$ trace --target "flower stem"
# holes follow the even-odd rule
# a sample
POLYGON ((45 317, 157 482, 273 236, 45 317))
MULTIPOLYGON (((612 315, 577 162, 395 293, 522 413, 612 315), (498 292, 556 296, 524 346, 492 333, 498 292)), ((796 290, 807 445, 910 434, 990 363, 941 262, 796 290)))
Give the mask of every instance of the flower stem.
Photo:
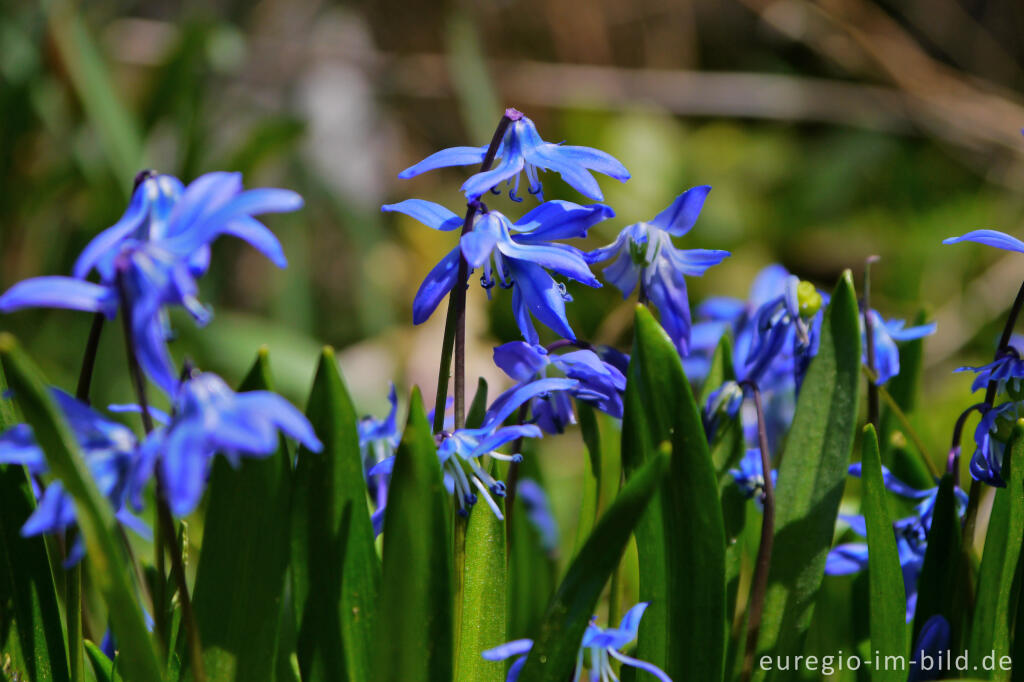
MULTIPOLYGON (((435 406, 434 432, 438 433, 443 429, 448 383, 453 355, 454 359, 454 375, 453 380, 455 429, 463 428, 465 418, 465 336, 466 292, 469 270, 465 257, 460 255, 458 275, 449 299, 438 377, 438 383, 435 406)), ((506 109, 496 129, 486 153, 479 172, 486 172, 490 169, 510 123, 522 117, 515 109, 506 109)), ((468 205, 460 236, 470 232, 480 205, 478 201, 470 201, 468 205)))
POLYGON ((762 496, 763 512, 761 535, 749 600, 749 616, 742 677, 744 681, 750 680, 753 672, 753 664, 766 593, 774 536, 775 503, 766 428, 760 391, 756 383, 748 380, 740 383, 750 389, 753 394, 757 417, 759 446, 761 455, 763 482, 763 492, 762 496))
MULTIPOLYGON (((187 585, 181 548, 176 541, 174 522, 165 496, 161 474, 158 467, 155 472, 157 511, 158 515, 156 551, 157 575, 157 595, 160 600, 154 607, 158 619, 162 619, 165 589, 164 585, 163 552, 165 547, 170 553, 173 577, 176 583, 189 652, 190 665, 196 682, 206 682, 206 677, 202 654, 202 648, 187 585)), ((129 370, 140 409, 144 430, 147 435, 153 431, 154 425, 147 396, 145 380, 135 350, 131 307, 123 279, 123 273, 118 271, 117 284, 129 370)))
MULTIPOLYGON (((869 369, 877 376, 876 355, 873 331, 873 322, 870 305, 870 275, 871 265, 879 260, 879 256, 871 255, 865 261, 864 271, 863 298, 863 318, 865 331, 867 363, 869 369)), ((880 416, 879 387, 876 381, 869 379, 867 388, 868 408, 868 420, 874 427, 876 432, 880 432, 880 416)))

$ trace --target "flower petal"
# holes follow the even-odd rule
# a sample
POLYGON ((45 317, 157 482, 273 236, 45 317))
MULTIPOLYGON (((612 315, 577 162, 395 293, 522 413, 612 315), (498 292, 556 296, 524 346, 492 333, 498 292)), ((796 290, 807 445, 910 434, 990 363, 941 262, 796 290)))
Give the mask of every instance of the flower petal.
POLYGON ((418 290, 413 303, 413 324, 419 324, 427 320, 441 301, 455 285, 458 275, 459 264, 462 252, 460 248, 457 247, 451 251, 430 271, 418 290))
POLYGON ((437 203, 420 199, 409 199, 393 204, 382 205, 381 210, 385 212, 398 212, 413 218, 427 226, 433 229, 443 231, 451 231, 462 227, 464 220, 459 216, 447 208, 437 203))
POLYGON ((568 201, 552 200, 541 204, 527 213, 513 224, 513 228, 517 233, 515 239, 518 243, 524 244, 564 239, 585 237, 589 228, 597 223, 615 215, 613 210, 608 206, 601 204, 582 206, 568 201))
POLYGON ((533 640, 529 639, 520 639, 511 641, 488 650, 483 651, 481 655, 485 659, 491 661, 497 661, 504 660, 511 657, 521 655, 529 652, 533 645, 533 640))
POLYGON ((542 347, 533 345, 520 341, 513 341, 494 348, 493 357, 495 364, 513 379, 520 382, 525 382, 534 378, 550 361, 548 354, 542 347))
POLYGON ((72 271, 73 277, 83 279, 91 271, 98 261, 109 254, 117 245, 121 241, 134 233, 144 221, 150 209, 152 194, 147 182, 142 183, 134 192, 126 212, 114 225, 96 235, 85 247, 74 264, 72 271))
POLYGON ((105 286, 70 277, 58 276, 44 276, 24 280, 14 285, 0 297, 0 312, 7 313, 29 307, 41 307, 77 310, 88 312, 102 312, 109 318, 113 317, 117 309, 117 296, 111 289, 105 286))
POLYGON ((280 242, 274 233, 261 222, 249 216, 241 216, 225 224, 222 234, 239 238, 248 243, 278 267, 283 269, 287 267, 287 260, 280 242))
POLYGON ((579 384, 576 380, 553 378, 545 378, 525 384, 519 384, 504 392, 493 402, 485 415, 481 429, 499 426, 521 405, 532 398, 548 392, 573 389, 579 384))
POLYGON ((650 223, 668 232, 674 236, 681 236, 690 231, 698 218, 707 196, 711 189, 709 185, 704 185, 691 188, 678 196, 671 205, 656 216, 650 223))
POLYGON ((960 236, 948 238, 942 241, 943 244, 953 244, 965 241, 975 242, 1005 250, 1020 252, 1024 253, 1024 242, 1010 235, 996 230, 988 229, 981 229, 972 231, 960 236))
POLYGON ((475 147, 461 146, 446 149, 436 152, 398 174, 399 179, 408 179, 428 171, 445 167, 470 165, 482 163, 487 151, 487 146, 475 147))

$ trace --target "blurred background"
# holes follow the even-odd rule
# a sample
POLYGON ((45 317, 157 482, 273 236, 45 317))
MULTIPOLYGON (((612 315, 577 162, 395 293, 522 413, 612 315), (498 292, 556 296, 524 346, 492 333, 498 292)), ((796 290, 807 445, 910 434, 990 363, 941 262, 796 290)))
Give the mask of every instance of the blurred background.
MULTIPOLYGON (((291 265, 281 272, 247 246, 222 239, 202 292, 217 316, 200 334, 189 319, 178 319, 175 352, 237 381, 261 344, 268 344, 280 391, 302 405, 321 343, 335 345, 360 412, 384 414, 389 379, 405 394, 414 382, 433 394, 444 311, 419 328, 411 327, 411 301, 423 276, 452 245, 452 239, 379 207, 409 197, 432 198, 461 213, 460 183, 468 171, 452 169, 401 182, 396 173, 439 148, 487 142, 504 106, 515 106, 534 119, 545 139, 599 147, 621 159, 634 175, 625 185, 601 177, 605 196, 619 216, 594 229, 585 247, 604 245, 626 224, 650 218, 687 187, 707 183, 714 187, 697 227, 678 243, 683 247, 729 249, 734 256, 691 284, 692 302, 709 294, 745 296, 754 273, 773 260, 829 289, 845 267, 861 274, 866 256, 882 256, 873 273, 873 305, 887 316, 911 318, 923 309, 940 328, 925 344, 925 406, 913 419, 930 451, 944 453, 954 415, 970 402, 970 378, 951 370, 990 358, 1004 314, 1024 274, 1021 257, 974 245, 940 246, 942 238, 984 226, 1024 235, 1024 99, 1024 6, 1015 0, 693 0, 542 0, 428 3, 393 0, 341 3, 300 0, 82 3, 57 0, 0 4, 0 287, 29 276, 67 273, 80 248, 123 212, 136 171, 149 167, 189 180, 209 170, 242 170, 248 186, 287 186, 306 197, 305 211, 266 220, 284 243, 291 265)), ((0 318, 0 327, 17 333, 56 384, 73 386, 90 316, 65 311, 27 311, 0 318)), ((610 285, 598 291, 574 286, 570 317, 579 336, 628 348, 631 308, 610 285)), ((517 337, 505 298, 490 306, 476 286, 470 291, 470 384, 478 373, 504 387, 490 360, 490 347, 517 337)), ((570 537, 579 494, 571 483, 583 460, 576 438, 565 438, 540 464, 555 486, 566 483, 554 506, 570 537)), ((119 337, 108 328, 100 355, 96 402, 130 399, 119 337)), ((585 200, 549 173, 544 184, 547 197, 585 200)), ((493 205, 515 217, 527 209, 500 198, 493 205)))

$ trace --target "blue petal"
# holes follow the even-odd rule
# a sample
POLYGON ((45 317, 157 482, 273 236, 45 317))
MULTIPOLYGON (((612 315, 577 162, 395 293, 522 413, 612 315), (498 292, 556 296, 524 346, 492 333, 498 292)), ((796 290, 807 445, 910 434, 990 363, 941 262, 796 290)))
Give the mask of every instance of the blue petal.
POLYGON ((863 543, 849 543, 839 545, 829 552, 826 562, 825 571, 826 575, 845 575, 861 571, 867 567, 868 555, 867 545, 863 543))
POLYGON ((238 172, 228 172, 218 171, 201 175, 190 183, 184 190, 169 217, 168 236, 175 236, 188 230, 200 219, 218 210, 243 191, 242 174, 238 172))
POLYGON ((74 505, 71 497, 64 492, 63 487, 60 481, 53 481, 46 488, 38 502, 38 506, 25 522, 20 531, 23 538, 46 533, 60 532, 75 521, 74 505))
POLYGON ((159 318, 155 316, 147 320, 142 315, 133 319, 133 333, 136 353, 141 366, 150 379, 168 394, 173 394, 178 384, 178 375, 174 364, 167 348, 164 327, 159 318))
POLYGON ((270 260, 273 264, 282 269, 287 267, 287 260, 280 242, 274 233, 262 223, 250 216, 241 216, 226 224, 222 234, 236 237, 245 241, 270 260))
POLYGON ((161 241, 161 246, 184 257, 190 256, 194 251, 214 241, 219 236, 228 232, 227 226, 238 218, 266 213, 294 212, 303 206, 303 198, 293 191, 274 188, 261 188, 242 192, 218 209, 203 217, 201 221, 177 234, 161 241))
POLYGON ((965 241, 970 241, 975 242, 1005 250, 1024 253, 1024 242, 1003 232, 989 229, 982 229, 969 232, 961 236, 944 239, 942 244, 953 244, 965 241))
POLYGON ((117 309, 117 295, 113 290, 107 287, 71 277, 55 276, 44 276, 24 280, 14 285, 0 297, 0 312, 7 313, 29 307, 42 307, 68 309, 89 312, 101 312, 109 318, 113 317, 117 309))
MULTIPOLYGON (((896 494, 912 499, 922 499, 935 494, 936 488, 922 490, 914 488, 901 481, 886 467, 882 465, 882 471, 885 488, 896 494)), ((848 473, 853 476, 860 477, 862 473, 862 465, 859 461, 849 466, 848 473)))
MULTIPOLYGON (((588 263, 592 264, 604 261, 619 253, 625 249, 626 241, 631 237, 631 232, 628 228, 624 228, 617 236, 613 243, 586 253, 585 258, 588 263)), ((624 254, 628 256, 628 251, 624 254)))
POLYGON ((497 244, 498 249, 508 258, 530 262, 592 287, 599 288, 601 284, 589 269, 582 252, 575 248, 564 244, 519 244, 514 239, 507 240, 501 239, 497 244))
POLYGON ((747 308, 747 302, 739 299, 728 297, 710 297, 703 300, 697 307, 698 315, 705 318, 716 321, 725 321, 730 322, 736 320, 746 312, 747 308))
POLYGON ((100 233, 87 244, 73 266, 72 273, 75 278, 83 279, 98 261, 113 251, 120 242, 135 232, 146 218, 150 208, 150 188, 147 182, 143 182, 134 192, 126 212, 115 224, 100 233))
POLYGON ((487 152, 487 146, 475 147, 462 146, 445 149, 434 153, 423 160, 399 173, 398 177, 402 179, 409 179, 425 172, 439 168, 454 166, 481 164, 487 152))
POLYGON ((521 405, 530 399, 539 395, 553 391, 570 390, 577 386, 578 382, 574 380, 554 378, 545 378, 526 384, 516 385, 499 396, 492 404, 486 413, 482 424, 482 428, 498 426, 506 420, 521 405))
POLYGON ((523 296, 522 290, 518 287, 513 287, 512 302, 513 315, 517 325, 526 341, 532 344, 539 344, 539 335, 533 323, 530 313, 523 296))
POLYGON ((618 652, 614 649, 611 649, 607 652, 612 656, 625 664, 645 671, 652 675, 662 682, 672 682, 671 678, 662 670, 653 664, 639 660, 618 652))
POLYGON ((493 451, 509 442, 522 438, 541 438, 542 434, 540 428, 533 424, 525 424, 521 425, 515 425, 499 428, 490 435, 481 440, 475 449, 470 453, 469 457, 474 458, 493 451))
POLYGON ((515 240, 522 244, 573 238, 585 237, 589 228, 597 223, 615 215, 610 207, 600 204, 583 206, 567 201, 553 200, 542 203, 515 222, 513 228, 517 233, 515 240))
POLYGON ((609 155, 585 147, 563 146, 546 143, 537 146, 527 153, 526 161, 535 166, 558 172, 565 182, 586 196, 597 201, 603 201, 603 195, 597 182, 587 169, 587 161, 603 161, 610 158, 619 168, 615 170, 625 171, 625 178, 618 178, 623 181, 630 176, 622 166, 609 155), (600 155, 604 155, 606 159, 593 156, 588 152, 596 152, 600 155))
POLYGON ((650 223, 668 232, 674 236, 682 236, 691 230, 699 215, 708 194, 711 190, 710 186, 705 185, 692 188, 679 195, 670 206, 657 215, 650 223))
POLYGON ((937 323, 932 323, 906 328, 904 328, 904 320, 891 320, 884 323, 888 333, 895 341, 907 341, 919 339, 933 334, 937 329, 937 323))
POLYGON ((297 440, 307 449, 313 452, 321 452, 323 448, 322 444, 317 437, 309 420, 295 407, 289 402, 277 394, 267 391, 251 391, 237 394, 236 398, 239 411, 253 411, 273 424, 287 435, 297 440))
POLYGON ((632 633, 635 639, 641 620, 646 609, 649 605, 649 602, 640 602, 630 609, 623 617, 619 626, 620 630, 632 633))
POLYGON ((494 249, 501 239, 503 230, 503 216, 493 211, 477 219, 472 230, 461 236, 460 245, 467 262, 471 268, 478 268, 482 266, 489 260, 494 249))
MULTIPOLYGON (((542 267, 522 260, 509 260, 508 265, 513 277, 515 288, 519 290, 521 296, 520 303, 537 319, 562 337, 574 341, 576 337, 569 324, 565 311, 565 302, 563 290, 542 267)), ((532 341, 528 330, 524 329, 518 315, 517 320, 525 338, 532 341)))
POLYGON ((518 656, 529 652, 533 645, 533 641, 529 639, 518 639, 506 643, 485 651, 481 654, 484 659, 491 661, 500 661, 514 656, 518 656))
POLYGON ((665 260, 660 258, 649 269, 645 275, 645 282, 649 299, 659 310, 662 325, 677 347, 681 355, 688 355, 691 321, 687 289, 683 275, 665 260))
POLYGON ((683 274, 691 276, 702 276, 707 269, 722 262, 726 258, 730 256, 730 252, 722 250, 700 249, 673 249, 665 249, 665 254, 671 261, 683 274))
POLYGON ((436 230, 449 231, 461 228, 464 222, 463 218, 441 205, 434 202, 418 199, 409 199, 398 203, 383 205, 381 210, 385 212, 399 212, 415 219, 427 226, 436 230))
POLYGON ((477 199, 501 183, 518 175, 524 169, 524 158, 518 154, 507 154, 492 170, 475 174, 465 181, 461 187, 461 191, 470 199, 477 199))
POLYGON ((441 301, 455 285, 458 276, 459 264, 462 253, 458 247, 451 251, 430 271, 418 290, 413 303, 413 318, 414 324, 419 324, 427 320, 441 301))
POLYGON ((170 507, 177 517, 185 516, 195 509, 201 499, 204 490, 210 454, 204 444, 204 436, 201 430, 187 425, 183 425, 170 431, 166 439, 162 460, 163 480, 167 490, 170 507))
POLYGON ((551 361, 545 348, 518 341, 513 341, 494 348, 493 357, 495 364, 516 381, 523 382, 531 380, 551 361))

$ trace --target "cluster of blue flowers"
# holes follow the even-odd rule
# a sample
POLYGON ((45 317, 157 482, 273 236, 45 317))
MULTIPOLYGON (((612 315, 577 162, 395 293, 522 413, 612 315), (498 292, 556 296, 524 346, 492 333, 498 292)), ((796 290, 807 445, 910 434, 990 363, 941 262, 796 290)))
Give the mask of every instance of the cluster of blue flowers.
MULTIPOLYGON (((130 353, 154 385, 164 392, 172 408, 169 415, 153 408, 139 395, 139 405, 110 406, 110 413, 144 411, 160 426, 139 440, 132 430, 56 388, 52 392, 99 487, 127 526, 148 532, 130 510, 141 511, 147 486, 155 479, 159 481, 173 513, 182 517, 195 509, 202 497, 212 460, 219 452, 236 463, 241 456, 265 457, 278 450, 278 432, 294 438, 314 452, 322 447, 305 416, 281 397, 268 391, 234 392, 216 375, 191 369, 177 370, 167 346, 172 334, 168 313, 171 307, 184 307, 200 326, 210 319, 210 311, 199 301, 197 280, 209 270, 211 245, 223 234, 247 241, 280 268, 287 263, 276 235, 254 217, 261 214, 293 211, 302 206, 301 196, 284 189, 243 190, 241 174, 220 172, 205 174, 186 186, 173 177, 148 171, 139 174, 131 201, 123 217, 91 240, 75 263, 71 276, 42 276, 22 281, 0 296, 0 312, 8 313, 30 307, 63 308, 125 318, 130 353), (95 271, 98 282, 86 279, 95 271)), ((40 504, 21 532, 26 535, 61 531, 75 524, 74 506, 58 480, 44 485, 48 467, 29 426, 21 423, 0 435, 0 462, 26 465, 31 473, 40 504)), ((69 552, 69 562, 81 559, 82 547, 79 543, 69 552)))

